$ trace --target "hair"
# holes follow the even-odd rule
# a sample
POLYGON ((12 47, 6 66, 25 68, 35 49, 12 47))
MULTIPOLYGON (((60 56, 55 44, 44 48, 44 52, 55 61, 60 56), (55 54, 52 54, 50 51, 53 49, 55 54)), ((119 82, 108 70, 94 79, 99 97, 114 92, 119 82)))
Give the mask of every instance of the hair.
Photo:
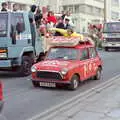
POLYGON ((13 7, 16 7, 14 6, 19 5, 15 3, 14 5, 13 3, 13 7))
POLYGON ((72 27, 70 26, 66 29, 72 32, 73 34, 74 31, 72 27))
POLYGON ((32 5, 31 7, 31 11, 34 12, 35 12, 36 8, 37 8, 36 5, 32 5))
POLYGON ((70 20, 67 18, 64 20, 69 22, 70 20))
POLYGON ((49 11, 47 16, 48 16, 49 18, 50 14, 52 14, 52 11, 49 11))
POLYGON ((2 3, 2 7, 5 6, 7 6, 7 4, 8 3, 4 2, 2 3))

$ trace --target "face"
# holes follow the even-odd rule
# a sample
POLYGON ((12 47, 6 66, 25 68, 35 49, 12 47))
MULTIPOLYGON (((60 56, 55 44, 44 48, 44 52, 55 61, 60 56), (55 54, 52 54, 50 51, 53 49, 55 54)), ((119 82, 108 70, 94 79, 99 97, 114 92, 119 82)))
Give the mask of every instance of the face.
POLYGON ((67 30, 68 35, 71 35, 72 33, 72 31, 71 30, 67 30))
POLYGON ((68 24, 70 22, 67 20, 65 20, 65 24, 68 24))

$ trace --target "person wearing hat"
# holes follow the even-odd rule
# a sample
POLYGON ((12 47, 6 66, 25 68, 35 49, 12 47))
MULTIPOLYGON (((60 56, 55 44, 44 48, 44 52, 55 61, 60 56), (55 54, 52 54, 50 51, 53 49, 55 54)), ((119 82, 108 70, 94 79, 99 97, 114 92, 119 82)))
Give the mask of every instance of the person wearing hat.
POLYGON ((1 11, 7 11, 7 8, 8 6, 6 2, 3 2, 2 5, 2 7, 1 11))

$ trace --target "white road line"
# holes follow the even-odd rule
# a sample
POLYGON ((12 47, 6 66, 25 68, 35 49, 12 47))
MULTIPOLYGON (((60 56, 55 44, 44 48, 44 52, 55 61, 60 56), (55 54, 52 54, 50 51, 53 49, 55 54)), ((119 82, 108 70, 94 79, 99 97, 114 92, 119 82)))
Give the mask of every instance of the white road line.
POLYGON ((57 113, 57 111, 61 109, 63 107, 73 102, 74 101, 75 102, 76 101, 80 101, 80 99, 83 99, 89 96, 91 96, 91 95, 99 90, 102 90, 108 87, 113 83, 116 81, 120 80, 119 77, 120 79, 120 75, 116 75, 116 76, 98 85, 97 86, 86 91, 77 95, 77 96, 72 97, 71 99, 67 100, 64 102, 49 109, 39 114, 32 117, 32 118, 26 120, 40 120, 44 118, 45 119, 49 118, 53 115, 57 113))

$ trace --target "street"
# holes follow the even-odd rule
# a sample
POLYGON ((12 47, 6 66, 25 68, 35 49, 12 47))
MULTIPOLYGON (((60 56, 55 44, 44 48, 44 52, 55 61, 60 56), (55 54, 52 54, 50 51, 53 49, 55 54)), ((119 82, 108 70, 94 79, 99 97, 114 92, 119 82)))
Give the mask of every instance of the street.
POLYGON ((100 81, 96 81, 92 80, 87 81, 80 85, 80 87, 75 91, 70 91, 65 89, 55 88, 56 89, 48 88, 34 88, 31 83, 30 79, 30 75, 29 77, 17 77, 15 74, 6 72, 1 72, 0 75, 0 81, 1 79, 4 85, 4 102, 5 100, 4 108, 2 113, 2 117, 6 120, 25 120, 29 119, 34 116, 56 105, 61 103, 66 100, 70 99, 70 98, 79 94, 99 84, 104 82, 113 77, 119 74, 120 69, 119 65, 120 55, 120 51, 111 51, 109 52, 99 51, 99 53, 103 61, 103 72, 102 77, 100 81))

